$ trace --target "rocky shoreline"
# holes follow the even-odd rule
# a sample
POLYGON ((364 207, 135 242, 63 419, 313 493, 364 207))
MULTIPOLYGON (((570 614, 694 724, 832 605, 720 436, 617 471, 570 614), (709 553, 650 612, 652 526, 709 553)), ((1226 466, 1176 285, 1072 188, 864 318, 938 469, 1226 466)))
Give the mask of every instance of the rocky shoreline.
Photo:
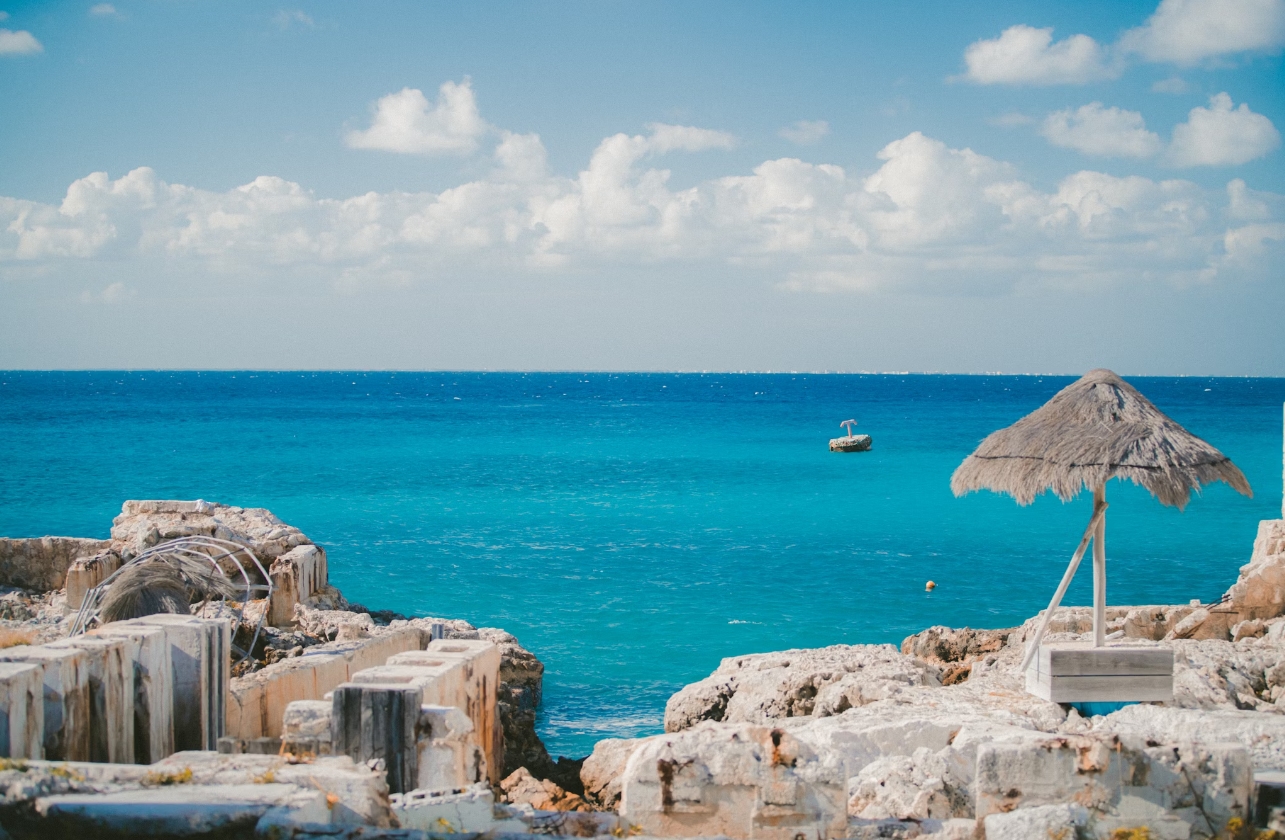
MULTIPOLYGON (((662 734, 636 739, 605 739, 584 759, 551 758, 535 731, 544 665, 509 633, 455 619, 404 616, 351 603, 327 583, 301 583, 314 567, 324 570, 324 550, 267 511, 201 503, 128 503, 114 524, 111 540, 0 540, 0 582, 11 583, 0 595, 0 645, 39 644, 62 637, 75 611, 67 600, 146 548, 189 534, 216 535, 248 546, 293 597, 289 621, 266 624, 254 643, 249 609, 240 615, 231 639, 251 655, 233 674, 232 693, 313 648, 416 631, 446 638, 490 641, 501 653, 495 707, 501 733, 498 800, 544 812, 613 811, 629 833, 793 840, 800 838, 1237 837, 1285 837, 1285 782, 1285 520, 1263 522, 1248 564, 1220 603, 1111 608, 1108 631, 1137 645, 1174 650, 1174 701, 1131 705, 1104 715, 1084 717, 1074 708, 1042 700, 1027 692, 1018 666, 1040 615, 1017 627, 994 630, 929 628, 894 645, 846 645, 729 657, 713 673, 669 698, 662 734), (40 589, 62 575, 66 589, 40 589), (309 553, 311 566, 283 561, 309 553)), ((1054 617, 1047 640, 1085 640, 1091 629, 1090 609, 1064 607, 1054 617)), ((6 802, 31 794, 9 783, 6 802)), ((264 603, 260 609, 280 613, 282 604, 264 603)))

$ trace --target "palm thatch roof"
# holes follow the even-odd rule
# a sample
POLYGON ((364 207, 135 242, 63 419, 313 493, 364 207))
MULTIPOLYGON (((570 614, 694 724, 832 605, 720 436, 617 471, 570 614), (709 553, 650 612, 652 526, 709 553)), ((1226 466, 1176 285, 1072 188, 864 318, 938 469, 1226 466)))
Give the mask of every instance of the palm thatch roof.
POLYGON ((1110 370, 1096 369, 1060 391, 1043 406, 1007 428, 991 433, 952 475, 951 487, 956 496, 984 488, 1012 495, 1022 506, 1031 503, 1038 494, 1050 489, 1065 502, 1076 496, 1082 489, 1096 489, 1113 477, 1128 479, 1148 489, 1162 504, 1184 508, 1192 490, 1222 479, 1242 494, 1253 496, 1244 474, 1222 452, 1190 433, 1160 411, 1138 391, 1110 370))
POLYGON ((100 607, 99 617, 102 622, 107 623, 162 613, 187 614, 190 604, 204 599, 233 598, 238 594, 238 587, 210 562, 178 553, 156 555, 147 562, 137 562, 126 565, 112 578, 100 607))

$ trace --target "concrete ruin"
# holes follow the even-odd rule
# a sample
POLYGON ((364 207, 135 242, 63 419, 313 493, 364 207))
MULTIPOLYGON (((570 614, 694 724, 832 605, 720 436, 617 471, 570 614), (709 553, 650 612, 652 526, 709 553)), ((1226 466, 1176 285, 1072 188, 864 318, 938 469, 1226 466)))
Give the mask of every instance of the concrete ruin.
MULTIPOLYGON (((855 645, 734 657, 669 700, 663 735, 601 742, 580 770, 584 799, 520 767, 510 775, 500 709, 522 692, 538 699, 541 665, 506 634, 457 622, 381 619, 353 610, 329 584, 325 551, 266 511, 195 502, 127 502, 108 541, 8 541, 0 570, 46 584, 61 575, 68 603, 144 550, 178 537, 203 535, 236 541, 253 552, 273 584, 273 596, 238 616, 158 615, 107 624, 79 636, 0 649, 0 827, 13 836, 209 836, 425 838, 445 833, 698 836, 759 840, 894 838, 1223 838, 1285 829, 1285 523, 1262 523, 1251 561, 1220 604, 1123 607, 1108 611, 1109 627, 1149 656, 1173 656, 1173 695, 1161 703, 1136 704, 1093 718, 1026 692, 1016 665, 1038 619, 998 632, 931 628, 901 645, 855 645), (236 646, 268 643, 233 677, 236 646), (265 638, 246 633, 246 614, 267 616, 265 638)), ((1068 608, 1053 616, 1052 638, 1071 643, 1092 629, 1089 610, 1068 608)))

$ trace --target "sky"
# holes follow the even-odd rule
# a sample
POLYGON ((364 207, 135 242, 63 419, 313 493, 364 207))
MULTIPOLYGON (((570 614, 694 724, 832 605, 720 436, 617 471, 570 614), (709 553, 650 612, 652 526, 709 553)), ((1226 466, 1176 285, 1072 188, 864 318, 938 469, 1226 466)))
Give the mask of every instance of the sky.
POLYGON ((1105 366, 1126 374, 1285 376, 1285 71, 1285 0, 1038 3, 689 2, 287 3, 190 0, 0 3, 0 368, 908 371, 1074 373, 1105 366))

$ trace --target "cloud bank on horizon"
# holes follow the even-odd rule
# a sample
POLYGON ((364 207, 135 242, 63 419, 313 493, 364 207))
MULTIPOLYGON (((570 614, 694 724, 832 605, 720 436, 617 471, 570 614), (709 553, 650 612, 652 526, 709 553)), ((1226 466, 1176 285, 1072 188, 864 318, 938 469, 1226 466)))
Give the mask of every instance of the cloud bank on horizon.
MULTIPOLYGON (((1053 176, 925 128, 899 132, 867 156, 833 163, 835 132, 830 119, 785 119, 771 132, 799 149, 731 168, 717 161, 751 154, 763 139, 692 120, 652 120, 601 138, 581 163, 560 169, 549 161, 568 157, 533 132, 502 127, 484 116, 478 97, 487 90, 467 75, 373 94, 368 114, 335 129, 347 154, 458 162, 462 177, 444 189, 375 189, 345 198, 327 197, 310 185, 268 173, 223 191, 176 182, 146 164, 115 176, 100 170, 73 180, 59 202, 0 195, 0 300, 20 284, 65 282, 81 307, 135 305, 139 294, 164 294, 156 278, 192 271, 211 276, 302 272, 339 297, 414 286, 425 276, 504 275, 538 280, 573 273, 603 278, 620 266, 699 275, 705 266, 721 265, 767 284, 778 294, 1038 295, 1043 290, 1177 289, 1218 284, 1277 283, 1285 242, 1285 194, 1257 187, 1236 168, 1278 155, 1282 138, 1266 107, 1236 94, 1227 69, 1279 54, 1285 42, 1285 0, 1163 0, 1148 18, 1107 43, 1093 36, 1019 23, 959 47, 964 73, 944 78, 942 86, 1064 89, 1073 101, 1035 116, 1013 110, 990 121, 1007 132, 1029 132, 1083 160, 1053 176), (1193 96, 1191 75, 1216 74, 1182 119, 1146 118, 1141 110, 1083 89, 1110 84, 1148 64, 1178 73, 1150 85, 1156 97, 1193 96), (139 279, 93 282, 93 266, 136 264, 139 279)), ((47 48, 28 30, 0 29, 0 58, 34 61, 47 48)), ((320 14, 281 9, 271 20, 282 32, 325 27, 320 14)), ((97 4, 88 16, 119 21, 116 5, 97 4)))

